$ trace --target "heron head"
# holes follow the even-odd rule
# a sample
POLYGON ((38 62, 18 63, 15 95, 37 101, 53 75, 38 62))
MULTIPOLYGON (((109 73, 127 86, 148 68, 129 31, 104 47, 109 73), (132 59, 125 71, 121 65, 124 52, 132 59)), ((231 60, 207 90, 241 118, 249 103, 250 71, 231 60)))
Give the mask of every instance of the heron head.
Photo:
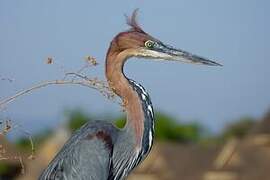
POLYGON ((153 59, 157 59, 175 61, 184 62, 188 63, 201 64, 215 66, 220 66, 222 65, 211 60, 201 57, 180 49, 177 49, 169 45, 164 44, 163 42, 155 38, 148 34, 144 31, 142 29, 138 24, 136 20, 136 17, 138 10, 135 10, 131 17, 127 17, 127 23, 131 28, 127 31, 119 33, 114 39, 113 42, 117 50, 120 51, 131 50, 130 56, 133 56, 153 59))

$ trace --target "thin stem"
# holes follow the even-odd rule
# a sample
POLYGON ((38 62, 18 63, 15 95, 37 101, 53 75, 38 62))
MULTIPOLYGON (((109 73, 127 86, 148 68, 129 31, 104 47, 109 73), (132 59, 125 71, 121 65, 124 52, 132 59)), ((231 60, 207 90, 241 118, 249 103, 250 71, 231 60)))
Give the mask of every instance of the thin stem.
MULTIPOLYGON (((101 82, 96 82, 95 80, 91 80, 87 78, 87 81, 86 78, 82 76, 84 80, 55 80, 43 82, 41 83, 24 90, 20 91, 14 95, 0 101, 0 108, 12 102, 19 97, 24 95, 34 90, 35 90, 51 85, 59 85, 72 84, 79 85, 87 87, 98 90, 104 95, 108 97, 112 97, 111 93, 105 91, 100 89, 101 88, 95 87, 96 85, 97 84, 101 82)), ((75 74, 78 76, 78 74, 74 73, 75 74)), ((102 87, 104 87, 103 84, 102 87)))

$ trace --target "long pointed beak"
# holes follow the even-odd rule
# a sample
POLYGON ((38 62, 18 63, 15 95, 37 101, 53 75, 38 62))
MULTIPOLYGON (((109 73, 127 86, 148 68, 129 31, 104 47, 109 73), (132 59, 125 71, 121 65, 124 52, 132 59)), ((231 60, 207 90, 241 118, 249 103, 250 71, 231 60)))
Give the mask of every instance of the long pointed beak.
POLYGON ((149 50, 151 51, 156 55, 153 55, 157 58, 168 60, 184 62, 187 63, 200 64, 212 66, 222 66, 222 65, 216 62, 200 56, 184 51, 180 49, 176 49, 168 45, 166 45, 161 42, 156 42, 152 48, 149 50), (156 52, 153 52, 154 51, 156 52))

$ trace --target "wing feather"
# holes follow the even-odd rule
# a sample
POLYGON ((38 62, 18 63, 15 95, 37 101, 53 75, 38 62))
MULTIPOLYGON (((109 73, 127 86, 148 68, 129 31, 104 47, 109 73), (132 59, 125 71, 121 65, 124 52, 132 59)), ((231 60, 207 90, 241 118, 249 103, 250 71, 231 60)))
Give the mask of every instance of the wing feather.
POLYGON ((110 175, 112 167, 112 161, 113 145, 118 133, 118 129, 111 124, 98 121, 88 123, 85 125, 72 135, 72 136, 42 174, 39 179, 42 180, 69 180, 73 179, 84 180, 107 180, 110 175))

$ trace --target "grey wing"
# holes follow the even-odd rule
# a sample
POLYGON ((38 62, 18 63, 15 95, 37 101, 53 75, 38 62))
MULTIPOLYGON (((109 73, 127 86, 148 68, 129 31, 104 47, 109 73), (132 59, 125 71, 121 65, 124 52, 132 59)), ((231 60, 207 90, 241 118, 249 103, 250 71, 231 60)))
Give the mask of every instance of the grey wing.
POLYGON ((76 179, 81 180, 107 180, 110 176, 112 165, 112 156, 113 144, 115 140, 117 133, 117 129, 110 124, 106 124, 98 122, 87 124, 74 134, 54 159, 43 173, 40 178, 40 180, 72 180, 76 179))

